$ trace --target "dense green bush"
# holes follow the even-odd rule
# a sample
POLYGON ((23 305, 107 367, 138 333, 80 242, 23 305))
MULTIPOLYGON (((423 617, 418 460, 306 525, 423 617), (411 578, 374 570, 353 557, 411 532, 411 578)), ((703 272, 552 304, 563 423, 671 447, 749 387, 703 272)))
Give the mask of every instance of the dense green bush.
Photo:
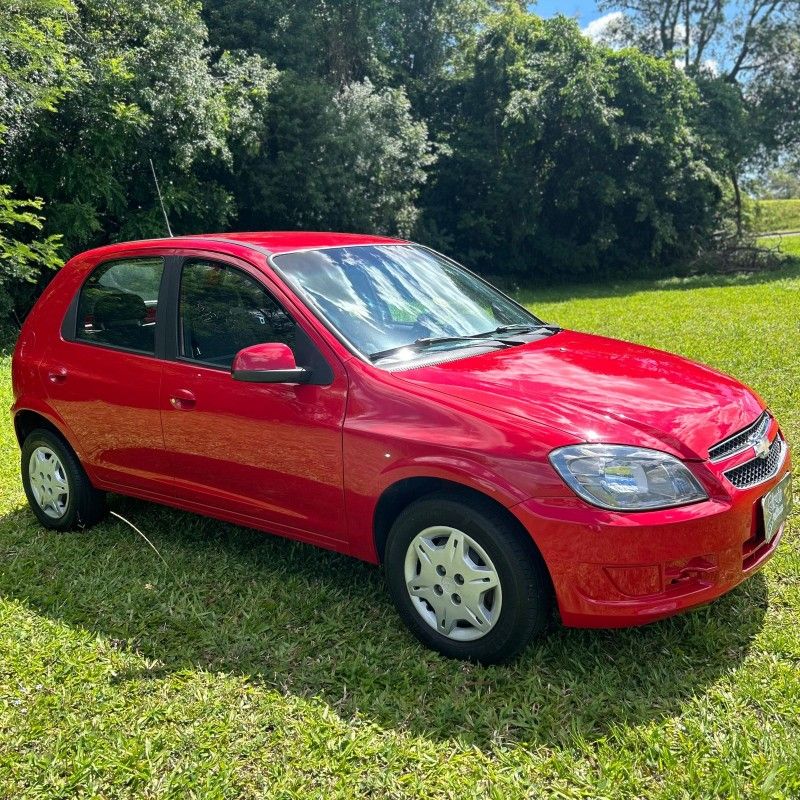
POLYGON ((232 0, 8 0, 0 21, 0 316, 13 302, 21 314, 58 259, 95 244, 164 234, 164 226, 148 162, 154 161, 174 230, 319 228, 398 233, 440 246, 483 272, 514 280, 572 279, 670 270, 695 256, 726 215, 742 224, 737 177, 758 144, 741 90, 704 69, 679 70, 671 57, 660 58, 637 49, 612 50, 592 42, 564 16, 544 22, 517 2, 496 4, 485 0, 420 0, 256 3, 232 0))
POLYGON ((402 89, 376 89, 369 80, 350 83, 337 90, 324 83, 285 71, 274 89, 258 146, 238 160, 230 189, 240 201, 238 227, 245 229, 331 229, 409 235, 417 217, 416 197, 434 158, 425 123, 413 120, 408 99, 402 89))
POLYGON ((0 329, 18 301, 29 298, 42 270, 54 269, 61 264, 58 235, 43 236, 42 198, 15 197, 12 186, 2 180, 16 165, 11 162, 12 147, 24 137, 38 115, 51 112, 70 89, 76 74, 75 65, 69 57, 65 40, 66 27, 74 9, 69 0, 17 0, 4 8, 0 20, 0 329))
POLYGON ((705 159, 704 145, 692 128, 692 116, 700 101, 694 84, 670 64, 631 49, 616 52, 592 45, 565 17, 545 22, 515 8, 491 18, 476 45, 474 68, 468 78, 453 87, 451 115, 446 124, 452 153, 440 163, 435 181, 426 198, 426 216, 435 222, 435 232, 466 260, 489 273, 513 272, 570 278, 602 274, 630 274, 648 269, 662 269, 688 256, 715 223, 715 211, 721 196, 719 182, 705 159))

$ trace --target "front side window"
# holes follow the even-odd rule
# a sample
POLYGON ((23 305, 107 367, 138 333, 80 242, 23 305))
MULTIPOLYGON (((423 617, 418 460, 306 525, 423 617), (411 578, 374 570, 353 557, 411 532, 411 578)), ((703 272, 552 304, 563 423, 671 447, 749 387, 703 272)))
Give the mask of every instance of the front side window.
POLYGON ((255 344, 270 342, 284 343, 295 350, 296 324, 258 281, 236 268, 204 260, 186 261, 182 271, 180 289, 179 328, 180 353, 183 358, 218 367, 230 368, 236 354, 242 349, 255 344))
POLYGON ((163 258, 137 258, 111 262, 101 265, 95 269, 83 285, 79 296, 76 332, 76 339, 148 354, 155 354, 155 331, 159 293, 164 267, 163 258))
POLYGON ((301 298, 361 353, 374 359, 392 348, 400 348, 430 338, 443 338, 442 347, 459 347, 458 338, 492 333, 501 326, 528 326, 540 324, 539 320, 470 273, 425 248, 411 245, 372 245, 332 248, 284 254, 274 257, 275 267, 301 298))

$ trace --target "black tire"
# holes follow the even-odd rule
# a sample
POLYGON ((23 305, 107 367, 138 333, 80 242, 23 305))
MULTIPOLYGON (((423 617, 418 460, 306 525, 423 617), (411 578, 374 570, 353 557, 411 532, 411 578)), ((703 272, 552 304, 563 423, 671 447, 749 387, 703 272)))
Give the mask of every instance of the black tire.
MULTIPOLYGON (((426 645, 448 657, 489 664, 507 661, 520 652, 532 638, 545 630, 552 615, 553 595, 548 572, 542 558, 531 539, 509 519, 506 512, 493 504, 467 494, 445 491, 425 496, 402 511, 391 528, 386 546, 384 564, 390 593, 401 617, 416 637, 426 645), (440 632, 425 620, 409 594, 405 577, 406 554, 416 535, 428 528, 440 525, 450 527, 467 535, 483 549, 490 559, 500 583, 502 601, 499 613, 489 632, 469 641, 458 641, 440 632)), ((479 629, 472 624, 476 636, 479 629)))
MULTIPOLYGON (((60 436, 49 430, 40 428, 31 432, 24 441, 21 454, 21 472, 23 485, 28 502, 34 514, 42 525, 53 530, 65 531, 90 527, 103 519, 107 512, 105 493, 94 488, 79 461, 71 449, 60 436), (60 461, 69 491, 62 513, 58 516, 46 513, 37 500, 32 487, 30 469, 31 456, 40 447, 48 448, 60 461)), ((53 514, 58 512, 53 508, 53 514)))

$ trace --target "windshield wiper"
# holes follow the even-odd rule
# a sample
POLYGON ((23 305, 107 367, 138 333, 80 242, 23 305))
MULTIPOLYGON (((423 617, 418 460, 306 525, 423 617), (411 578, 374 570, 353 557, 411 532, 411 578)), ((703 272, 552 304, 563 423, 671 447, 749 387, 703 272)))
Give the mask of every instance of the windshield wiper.
POLYGON ((491 331, 481 334, 483 336, 491 336, 495 334, 512 333, 523 333, 532 332, 540 330, 546 330, 555 333, 563 330, 559 326, 543 323, 519 323, 500 326, 491 331))
POLYGON ((474 335, 448 336, 420 338, 410 343, 403 345, 390 348, 386 350, 376 352, 369 355, 370 361, 375 361, 394 354, 404 349, 421 350, 440 344, 477 341, 478 343, 487 345, 496 344, 506 346, 506 343, 501 341, 493 342, 486 338, 487 334, 476 334, 474 335))
POLYGON ((560 332, 561 328, 556 326, 541 323, 539 324, 512 324, 500 326, 490 331, 477 334, 465 335, 454 335, 435 337, 424 337, 407 344, 376 352, 369 355, 370 361, 376 361, 405 349, 414 349, 421 350, 440 344, 464 342, 472 342, 490 344, 496 344, 502 346, 513 346, 521 343, 517 340, 498 338, 493 342, 491 338, 501 334, 521 334, 543 330, 553 333, 560 332))

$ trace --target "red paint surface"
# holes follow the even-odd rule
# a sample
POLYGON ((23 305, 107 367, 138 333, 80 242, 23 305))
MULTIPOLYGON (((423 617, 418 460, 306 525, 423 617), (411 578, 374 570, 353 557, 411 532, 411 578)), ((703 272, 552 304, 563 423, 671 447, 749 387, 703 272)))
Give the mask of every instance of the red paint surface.
POLYGON ((237 353, 232 364, 231 372, 248 371, 282 370, 293 369, 297 366, 292 352, 288 345, 280 343, 265 343, 250 346, 237 353))
POLYGON ((779 476, 751 490, 736 490, 721 472, 753 457, 749 451, 715 465, 708 462, 708 447, 755 420, 764 403, 743 384, 712 369, 663 352, 615 340, 567 331, 521 346, 395 373, 383 371, 353 356, 303 305, 272 271, 267 256, 296 249, 397 240, 341 234, 285 232, 199 236, 115 245, 79 255, 58 273, 25 322, 13 360, 14 412, 35 411, 65 434, 97 487, 153 500, 336 549, 373 562, 378 560, 374 532, 376 504, 385 490, 408 478, 439 478, 482 492, 508 508, 531 535, 547 563, 565 624, 612 627, 647 622, 711 600, 739 583, 768 560, 780 537, 765 546, 758 508, 759 498, 791 468, 788 459, 779 476), (245 268, 269 289, 304 329, 334 373, 329 386, 235 382, 228 371, 179 360, 165 360, 62 339, 60 331, 69 304, 92 268, 107 259, 148 254, 215 258, 245 268), (551 449, 584 441, 637 445, 666 451, 686 461, 711 498, 683 508, 633 513, 605 511, 576 498, 546 459, 551 449))

